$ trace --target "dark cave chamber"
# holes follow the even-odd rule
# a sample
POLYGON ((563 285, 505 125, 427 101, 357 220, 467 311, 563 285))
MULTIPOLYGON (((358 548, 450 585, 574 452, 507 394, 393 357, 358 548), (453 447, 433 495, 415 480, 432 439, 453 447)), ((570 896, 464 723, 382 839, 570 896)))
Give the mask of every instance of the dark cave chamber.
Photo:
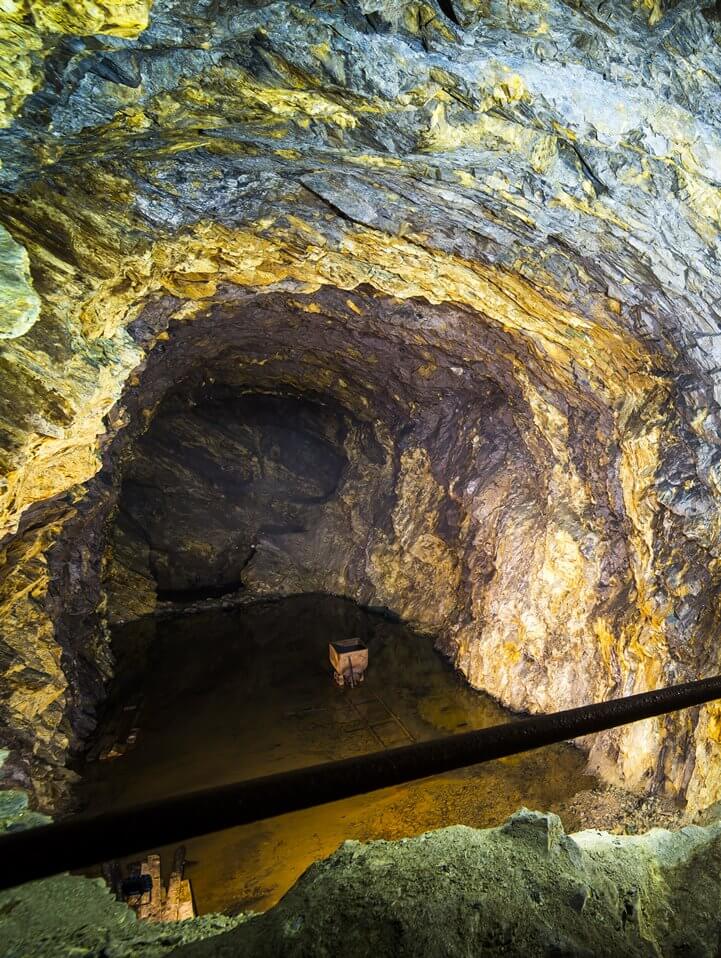
MULTIPOLYGON (((123 450, 102 578, 113 635, 114 680, 83 766, 76 798, 89 811, 100 811, 508 721, 512 716, 453 669, 440 631, 465 621, 473 584, 489 582, 495 569, 488 558, 476 548, 477 569, 465 568, 468 543, 490 533, 468 515, 449 478, 473 476, 473 491, 512 489, 516 511, 527 525, 539 517, 535 481, 508 401, 485 377, 459 386, 457 372, 447 372, 447 390, 416 374, 420 357, 400 346, 394 375, 379 365, 345 366, 348 350, 335 352, 340 367, 319 378, 317 361, 298 351, 272 353, 261 339, 249 350, 228 349, 201 370, 194 365, 190 345, 185 373, 167 382, 177 358, 169 354, 147 369, 150 393, 139 392, 131 411, 139 427, 123 450), (365 683, 341 690, 332 682, 328 642, 354 636, 367 641, 371 660, 365 683)), ((199 913, 269 908, 309 865, 347 840, 395 839, 451 824, 493 825, 522 805, 558 809, 592 784, 581 753, 569 745, 453 773, 189 841, 190 876, 199 913)))
POLYGON ((362 564, 362 542, 351 543, 351 524, 360 521, 366 530, 374 527, 391 502, 390 469, 371 424, 359 420, 330 397, 249 392, 231 385, 205 383, 173 391, 158 407, 149 429, 135 443, 124 473, 112 535, 107 583, 111 621, 122 621, 153 610, 156 603, 195 602, 241 592, 283 594, 303 591, 356 592, 362 564))

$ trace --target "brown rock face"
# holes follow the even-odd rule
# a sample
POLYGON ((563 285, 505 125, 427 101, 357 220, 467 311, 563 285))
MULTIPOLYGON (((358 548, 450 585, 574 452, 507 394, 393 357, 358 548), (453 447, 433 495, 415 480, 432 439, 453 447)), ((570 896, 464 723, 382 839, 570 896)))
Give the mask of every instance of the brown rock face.
MULTIPOLYGON (((0 714, 15 776, 49 784, 89 730, 111 668, 105 623, 145 614, 177 593, 332 591, 389 608, 431 634, 470 681, 516 709, 553 710, 708 674, 718 669, 719 501, 719 250, 721 138, 716 110, 721 32, 712 6, 614 4, 595 11, 567 3, 415 4, 250 4, 247 9, 155 0, 146 31, 147 4, 12 4, 0 32, 24 85, 3 100, 7 123, 0 146, 0 304, 0 714)), ((721 712, 713 706, 595 737, 591 759, 613 782, 684 797, 694 809, 721 797, 721 712)))

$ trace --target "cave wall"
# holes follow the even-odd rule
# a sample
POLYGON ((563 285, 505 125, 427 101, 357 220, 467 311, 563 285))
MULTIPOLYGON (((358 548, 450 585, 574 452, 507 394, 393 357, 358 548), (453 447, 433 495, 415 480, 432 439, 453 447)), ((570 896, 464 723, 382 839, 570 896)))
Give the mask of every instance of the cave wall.
POLYGON ((214 375, 212 384, 172 396, 156 413, 150 428, 135 447, 131 465, 124 471, 117 518, 108 553, 112 565, 106 585, 112 604, 112 621, 126 621, 138 613, 128 601, 128 582, 135 592, 144 579, 149 610, 159 601, 195 601, 242 591, 275 594, 309 591, 342 593, 354 590, 350 580, 370 529, 379 524, 392 494, 392 476, 384 449, 373 434, 372 425, 355 421, 327 403, 271 394, 245 393, 219 383, 214 375), (119 578, 119 588, 113 588, 113 577, 119 578))
MULTIPOLYGON (((132 451, 173 385, 217 364, 233 387, 327 397, 377 431, 392 468, 392 505, 377 527, 347 589, 430 630, 470 680, 513 707, 548 710, 700 676, 718 670, 719 484, 719 249, 721 140, 717 111, 721 28, 713 3, 682 3, 431 2, 221 4, 174 1, 87 4, 16 3, 2 13, 0 41, 9 52, 0 143, 2 318, 0 322, 0 655, 3 740, 14 749, 8 773, 46 783, 86 733, 111 666, 105 635, 108 532, 132 451)), ((639 789, 667 789, 699 807, 721 794, 720 711, 713 705, 596 737, 592 757, 608 776, 639 789)))
MULTIPOLYGON (((311 297, 265 297, 237 312, 227 306, 222 339, 217 336, 217 316, 195 322, 170 340, 165 357, 145 373, 155 383, 162 367, 176 377, 203 357, 202 370, 190 373, 171 402, 167 420, 161 406, 124 473, 112 574, 119 582, 117 610, 130 607, 125 598, 139 583, 115 568, 124 547, 141 560, 142 569, 134 569, 162 588, 163 584, 133 528, 153 526, 154 497, 167 500, 157 526, 178 525, 178 548, 190 524, 182 509, 174 519, 174 504, 195 480, 184 473, 197 441, 203 456, 211 456, 232 474, 232 451, 218 449, 210 426, 195 431, 190 420, 176 428, 172 417, 190 406, 207 420, 226 421, 217 413, 219 396, 246 396, 245 402, 285 403, 288 408, 341 416, 334 446, 344 460, 343 475, 321 500, 298 509, 299 490, 275 488, 271 501, 211 480, 198 498, 197 525, 202 526, 205 496, 238 510, 244 530, 242 585, 255 592, 326 591, 349 595, 364 603, 386 604, 426 631, 443 631, 464 602, 460 586, 461 554, 471 533, 472 521, 448 487, 461 478, 448 476, 450 465, 480 486, 515 456, 514 478, 532 488, 535 473, 501 389, 485 375, 486 364, 464 371, 454 364, 453 350, 438 362, 424 338, 413 337, 412 328, 442 312, 418 303, 402 309, 393 301, 358 290, 353 298, 328 290, 311 297), (138 500, 139 513, 129 525, 124 519, 127 495, 138 500), (396 334, 383 334, 383 313, 394 311, 396 334), (162 478, 157 465, 170 453, 162 478), (195 438, 185 443, 188 428, 195 438)), ((250 468, 257 475, 277 475, 278 465, 268 459, 279 420, 266 421, 264 439, 235 405, 236 429, 250 428, 256 438, 250 468)), ((197 542, 199 567, 206 559, 205 543, 197 542)), ((469 336, 470 327, 458 316, 459 335, 469 336)), ((294 438, 286 436, 287 456, 293 457, 294 438)), ((490 560, 481 555, 472 557, 477 566, 490 560)), ((283 458, 281 439, 276 454, 283 458)))

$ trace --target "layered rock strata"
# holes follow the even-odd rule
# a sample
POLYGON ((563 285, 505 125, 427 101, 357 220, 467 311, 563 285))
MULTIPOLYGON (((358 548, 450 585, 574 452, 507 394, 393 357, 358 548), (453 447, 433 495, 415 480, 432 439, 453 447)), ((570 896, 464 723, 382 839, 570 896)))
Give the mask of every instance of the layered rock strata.
MULTIPOLYGON (((7 50, 0 178, 2 314, 0 318, 0 661, 3 734, 17 779, 49 783, 89 730, 111 668, 104 622, 152 609, 159 593, 240 583, 257 591, 321 587, 389 608, 432 634, 469 680, 515 709, 551 710, 708 674, 718 669, 719 485, 721 136, 718 113, 721 27, 714 3, 505 2, 252 3, 232 6, 181 1, 73 3, 11 3, 2 14, 0 41, 7 50), (216 533, 205 582, 192 547, 183 568, 181 543, 134 537, 127 517, 148 514, 163 489, 182 482, 183 451, 166 442, 163 462, 153 455, 175 403, 197 411, 184 420, 190 443, 207 436, 206 463, 191 479, 229 499, 234 544, 216 533), (217 434, 203 426, 214 403, 221 430, 231 428, 237 468, 274 475, 292 502, 279 522, 249 513, 223 482, 217 434), (275 405, 274 427, 326 452, 323 476, 314 453, 295 474, 254 442, 260 428, 251 404, 275 405), (144 476, 147 496, 129 491, 144 476)), ((713 705, 596 737, 591 758, 608 778, 638 790, 663 790, 701 808, 721 794, 721 711, 713 705)))

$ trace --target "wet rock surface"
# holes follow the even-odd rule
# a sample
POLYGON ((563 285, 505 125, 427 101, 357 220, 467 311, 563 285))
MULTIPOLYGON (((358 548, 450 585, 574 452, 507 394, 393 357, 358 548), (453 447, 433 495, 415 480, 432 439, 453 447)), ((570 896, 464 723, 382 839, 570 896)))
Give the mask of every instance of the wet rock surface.
MULTIPOLYGON (((513 708, 546 712, 718 671, 719 489, 719 246, 721 151, 718 110, 721 24, 713 3, 418 2, 221 4, 180 0, 114 4, 12 2, 3 9, 0 38, 9 66, 2 83, 0 210, 3 226, 3 300, 11 306, 0 322, 0 647, 2 739, 12 752, 5 774, 52 804, 68 756, 86 740, 112 667, 103 621, 111 614, 141 614, 153 609, 158 581, 147 576, 132 536, 112 546, 115 512, 137 443, 166 394, 217 370, 233 389, 338 405, 384 448, 373 468, 361 448, 343 449, 351 468, 379 475, 394 504, 368 540, 369 515, 351 492, 343 508, 369 549, 325 570, 352 597, 388 607, 431 632, 469 680, 513 708)), ((589 744, 592 762, 608 779, 640 792, 667 792, 700 809, 721 797, 721 722, 715 705, 598 736, 589 744)), ((259 592, 281 577, 318 581, 287 549, 279 566, 256 578, 259 592)), ((171 591, 188 580, 166 576, 171 591)))

